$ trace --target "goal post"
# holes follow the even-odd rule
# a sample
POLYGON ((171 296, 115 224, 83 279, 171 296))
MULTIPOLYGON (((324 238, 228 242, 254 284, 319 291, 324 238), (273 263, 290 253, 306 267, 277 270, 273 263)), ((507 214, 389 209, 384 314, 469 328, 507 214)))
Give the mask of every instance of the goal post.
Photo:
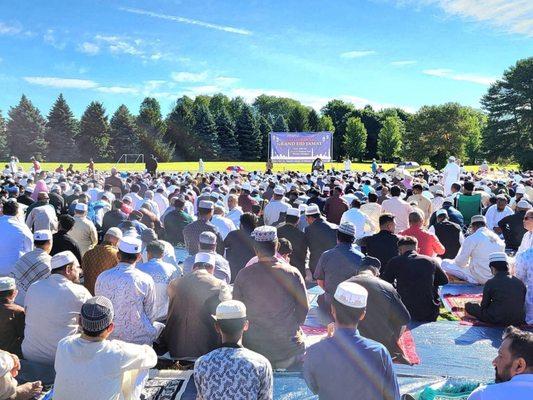
POLYGON ((144 154, 122 154, 115 164, 115 168, 118 164, 123 163, 125 164, 130 163, 144 163, 144 154))

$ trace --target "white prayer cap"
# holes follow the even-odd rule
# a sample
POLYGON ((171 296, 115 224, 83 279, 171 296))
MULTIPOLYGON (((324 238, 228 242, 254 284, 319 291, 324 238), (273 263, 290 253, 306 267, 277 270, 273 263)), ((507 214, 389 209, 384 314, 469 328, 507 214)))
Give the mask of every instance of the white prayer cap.
POLYGON ((252 236, 256 242, 271 242, 276 240, 277 238, 277 230, 275 227, 269 226, 260 226, 262 227, 255 228, 253 232, 252 231, 252 236))
POLYGON ((284 195, 285 191, 282 186, 276 186, 274 189, 274 194, 277 195, 284 195))
POLYGON ((141 252, 142 245, 142 241, 139 239, 135 237, 129 236, 125 236, 119 241, 118 248, 119 250, 125 253, 130 254, 137 254, 141 252))
POLYGON ((299 204, 298 208, 299 212, 305 212, 307 209, 308 208, 307 204, 299 204))
POLYGON ((291 207, 287 209, 286 214, 288 216, 294 216, 298 217, 300 216, 300 212, 299 209, 293 208, 291 207))
POLYGON ((486 220, 485 216, 481 215, 473 215, 471 219, 471 223, 480 222, 485 223, 486 225, 486 220))
POLYGON ((507 256, 505 252, 494 252, 489 255, 489 263, 500 261, 507 262, 507 256))
POLYGON ((525 186, 523 185, 518 185, 516 188, 516 194, 525 194, 525 186))
POLYGON ((246 318, 246 307, 241 301, 235 300, 228 300, 222 302, 217 306, 216 310, 216 314, 213 318, 217 320, 222 320, 239 319, 246 318))
POLYGON ((355 226, 350 222, 344 222, 340 224, 338 228, 338 232, 354 237, 355 235, 355 226))
POLYGON ((435 191, 435 195, 444 196, 444 194, 443 190, 439 190, 441 189, 435 191))
POLYGON ((77 259, 71 251, 62 251, 62 252, 55 254, 51 259, 51 270, 52 270, 63 267, 67 265, 73 263, 77 268, 79 265, 79 263, 77 259))
POLYGON ((205 263, 210 265, 215 266, 216 262, 216 257, 214 254, 210 253, 202 252, 200 252, 195 255, 194 261, 195 265, 197 263, 205 263))
POLYGON ((448 197, 444 199, 443 203, 447 202, 453 204, 454 202, 454 198, 452 197, 448 197))
POLYGON ((251 187, 250 183, 247 182, 242 185, 242 190, 245 191, 251 192, 252 191, 252 187, 251 187))
POLYGON ((305 215, 308 216, 318 214, 320 214, 320 210, 318 206, 319 205, 313 204, 307 207, 305 211, 305 215))
POLYGON ((123 235, 121 230, 117 227, 111 227, 113 228, 109 228, 105 234, 107 237, 107 235, 112 236, 119 239, 122 239, 123 235))
POLYGON ((34 192, 34 188, 30 186, 27 186, 25 189, 25 191, 29 193, 33 193, 34 192))
POLYGON ((86 203, 77 203, 75 206, 75 210, 81 212, 86 212, 88 208, 86 203))
POLYGON ((330 187, 328 186, 324 186, 323 191, 324 192, 330 192, 330 187))
POLYGON ((436 211, 436 215, 437 217, 440 216, 445 215, 447 216, 448 214, 446 209, 440 209, 436 211))
POLYGON ((35 231, 33 235, 33 239, 36 241, 43 241, 52 240, 52 232, 49 230, 37 230, 39 231, 35 231))
POLYGON ((206 200, 201 200, 199 203, 198 208, 202 209, 213 210, 214 208, 214 204, 212 201, 206 200))
POLYGON ((456 158, 454 156, 450 156, 448 160, 448 161, 452 162, 456 161, 456 158))
POLYGON ((2 291, 6 291, 16 289, 16 282, 14 278, 10 277, 0 277, 0 292, 2 291))
POLYGON ((212 245, 216 244, 217 239, 216 235, 213 232, 207 231, 203 232, 199 235, 199 242, 203 244, 208 244, 212 245))
POLYGON ((368 293, 366 289, 362 286, 356 283, 350 282, 341 282, 338 286, 335 292, 334 297, 338 302, 346 306, 353 308, 365 308, 367 304, 368 293))
POLYGON ((524 209, 531 209, 532 207, 530 203, 526 200, 525 199, 521 199, 516 205, 517 208, 524 209))
POLYGON ((125 196, 124 196, 122 200, 125 201, 130 202, 128 203, 133 203, 133 198, 131 196, 127 195, 125 196))

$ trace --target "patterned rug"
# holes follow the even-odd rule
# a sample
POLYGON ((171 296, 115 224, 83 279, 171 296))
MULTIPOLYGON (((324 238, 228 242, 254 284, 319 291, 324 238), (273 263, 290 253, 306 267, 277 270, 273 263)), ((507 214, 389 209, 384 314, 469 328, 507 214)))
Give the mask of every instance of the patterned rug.
POLYGON ((143 390, 141 396, 141 400, 180 400, 192 375, 192 371, 180 371, 150 370, 150 377, 143 390))

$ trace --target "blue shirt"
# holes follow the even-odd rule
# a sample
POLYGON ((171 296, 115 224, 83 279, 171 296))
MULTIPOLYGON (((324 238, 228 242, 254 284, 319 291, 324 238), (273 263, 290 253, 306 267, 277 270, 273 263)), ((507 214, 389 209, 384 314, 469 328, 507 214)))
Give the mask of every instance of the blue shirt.
POLYGON ((322 400, 336 400, 340 399, 363 400, 400 400, 398 383, 394 372, 391 358, 387 350, 382 344, 360 336, 357 330, 337 328, 333 337, 325 339, 307 349, 304 361, 304 377, 310 389, 322 400))
POLYGON ((324 252, 320 257, 313 277, 318 280, 324 280, 325 288, 326 293, 333 295, 339 283, 340 283, 354 276, 358 273, 362 258, 365 256, 353 246, 347 243, 338 243, 335 247, 324 252))
POLYGON ((532 398, 533 390, 533 374, 525 374, 515 375, 510 381, 486 386, 482 386, 473 392, 468 399, 471 400, 497 400, 501 399, 524 400, 532 398))

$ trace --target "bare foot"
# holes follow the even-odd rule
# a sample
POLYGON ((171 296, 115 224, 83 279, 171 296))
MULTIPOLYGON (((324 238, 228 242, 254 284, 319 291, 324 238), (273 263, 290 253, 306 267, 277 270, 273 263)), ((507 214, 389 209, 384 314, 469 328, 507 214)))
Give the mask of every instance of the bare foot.
POLYGON ((15 400, 30 400, 41 393, 43 389, 41 381, 34 382, 29 382, 18 386, 16 390, 16 395, 15 400))

